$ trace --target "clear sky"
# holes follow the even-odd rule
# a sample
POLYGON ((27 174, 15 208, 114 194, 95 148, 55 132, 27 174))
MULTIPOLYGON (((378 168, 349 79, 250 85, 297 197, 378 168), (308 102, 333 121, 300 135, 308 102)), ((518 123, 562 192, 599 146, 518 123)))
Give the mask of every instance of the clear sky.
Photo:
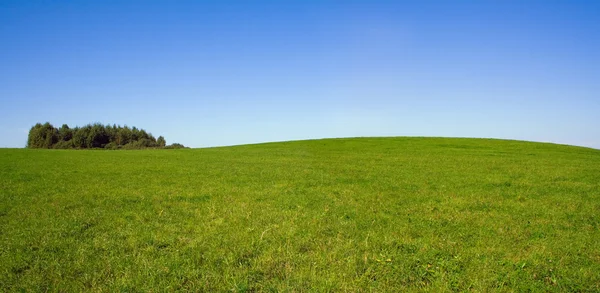
POLYGON ((58 127, 64 123, 73 126, 95 122, 135 126, 165 137, 168 143, 178 142, 190 147, 200 147, 314 138, 368 136, 435 136, 504 138, 562 143, 600 148, 600 1, 507 1, 165 1, 66 1, 0 0, 0 147, 25 147, 28 129, 37 122, 49 122, 58 127))

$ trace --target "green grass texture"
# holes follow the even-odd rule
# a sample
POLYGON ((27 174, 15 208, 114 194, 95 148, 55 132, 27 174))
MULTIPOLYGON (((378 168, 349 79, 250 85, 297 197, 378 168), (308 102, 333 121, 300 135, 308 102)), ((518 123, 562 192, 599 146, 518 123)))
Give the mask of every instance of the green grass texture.
POLYGON ((207 292, 450 292, 454 291, 505 292, 596 292, 600 291, 600 150, 553 144, 488 139, 396 137, 311 140, 199 149, 122 151, 78 150, 0 149, 0 291, 97 292, 161 292, 178 291, 207 292))

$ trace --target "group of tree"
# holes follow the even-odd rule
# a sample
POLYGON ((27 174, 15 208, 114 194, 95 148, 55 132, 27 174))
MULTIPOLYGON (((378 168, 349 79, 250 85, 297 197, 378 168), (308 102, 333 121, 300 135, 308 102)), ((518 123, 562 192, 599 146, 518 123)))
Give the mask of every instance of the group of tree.
POLYGON ((133 149, 156 148, 184 148, 183 145, 175 143, 167 146, 166 141, 162 135, 156 138, 151 134, 142 129, 134 127, 115 125, 103 125, 99 123, 91 124, 81 127, 70 128, 67 124, 63 124, 60 128, 56 128, 47 121, 45 124, 38 123, 31 128, 29 132, 27 144, 27 148, 68 149, 133 149))

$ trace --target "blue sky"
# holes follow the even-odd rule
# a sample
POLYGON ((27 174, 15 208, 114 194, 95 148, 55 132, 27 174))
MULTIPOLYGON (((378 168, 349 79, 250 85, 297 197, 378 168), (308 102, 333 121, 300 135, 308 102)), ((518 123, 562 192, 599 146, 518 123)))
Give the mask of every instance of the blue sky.
POLYGON ((178 142, 190 147, 200 147, 327 137, 382 136, 425 136, 490 137, 552 142, 600 148, 600 1, 227 1, 0 1, 0 147, 25 147, 28 129, 37 122, 76 126, 94 122, 136 126, 165 137, 168 143, 178 142))

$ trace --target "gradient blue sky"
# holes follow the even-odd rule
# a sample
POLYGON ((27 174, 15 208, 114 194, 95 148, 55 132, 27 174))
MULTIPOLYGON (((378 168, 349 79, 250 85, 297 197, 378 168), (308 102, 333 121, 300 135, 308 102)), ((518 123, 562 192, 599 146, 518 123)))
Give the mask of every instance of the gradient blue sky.
POLYGON ((50 122, 57 127, 65 123, 71 126, 97 122, 141 127, 172 142, 198 147, 313 138, 367 136, 441 136, 505 138, 562 143, 600 148, 600 1, 126 1, 0 1, 0 147, 25 147, 28 129, 37 122, 50 122))

